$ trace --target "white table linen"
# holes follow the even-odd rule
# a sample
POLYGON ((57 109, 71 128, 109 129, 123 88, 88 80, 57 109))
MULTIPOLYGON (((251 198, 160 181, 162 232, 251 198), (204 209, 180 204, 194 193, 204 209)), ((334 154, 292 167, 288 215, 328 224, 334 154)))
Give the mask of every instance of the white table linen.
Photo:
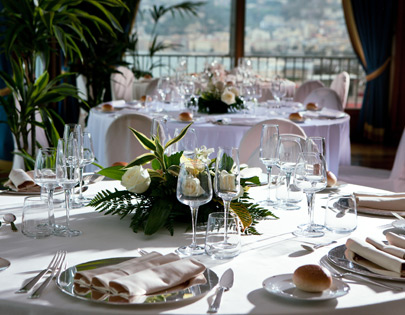
MULTIPOLYGON (((288 113, 281 114, 280 112, 270 111, 263 107, 258 107, 254 115, 246 115, 238 113, 234 114, 210 115, 204 115, 197 119, 192 127, 196 130, 198 147, 204 145, 209 148, 214 148, 217 153, 219 146, 229 146, 238 147, 243 136, 249 129, 253 125, 267 119, 281 117, 288 117, 288 113), (212 123, 220 119, 224 119, 230 122, 228 125, 220 125, 212 123)), ((321 136, 326 138, 326 159, 328 167, 334 174, 338 175, 339 169, 339 164, 350 165, 351 158, 350 143, 350 118, 347 114, 345 117, 337 119, 308 119, 303 123, 300 124, 308 136, 321 136)), ((90 113, 87 129, 92 135, 95 154, 99 164, 107 167, 105 157, 105 145, 106 133, 109 125, 119 116, 128 113, 134 113, 135 109, 124 109, 111 113, 105 113, 93 108, 90 113)), ((186 123, 177 121, 177 115, 181 110, 173 108, 165 104, 167 111, 160 115, 167 114, 169 118, 167 125, 170 134, 173 135, 176 128, 184 128, 186 123)), ((95 166, 91 166, 85 170, 96 170, 95 166)), ((211 157, 215 157, 214 153, 211 157)))
MULTIPOLYGON (((152 236, 146 236, 141 232, 136 234, 129 228, 130 216, 121 220, 118 216, 104 215, 91 208, 82 208, 71 211, 71 226, 84 232, 81 236, 73 238, 51 237, 41 240, 29 239, 21 233, 12 232, 9 226, 2 226, 0 233, 0 257, 10 260, 11 266, 0 273, 0 315, 29 314, 184 314, 206 314, 209 304, 213 300, 215 289, 197 301, 162 305, 132 306, 120 306, 106 305, 79 300, 62 293, 53 281, 39 299, 29 299, 27 294, 18 294, 14 293, 26 279, 35 275, 47 265, 57 250, 67 250, 68 266, 103 258, 138 256, 136 248, 142 248, 148 251, 157 251, 163 254, 172 253, 178 246, 189 243, 192 231, 186 231, 184 226, 178 226, 173 237, 164 229, 152 236)), ((293 301, 272 296, 262 288, 262 281, 271 276, 287 273, 293 273, 296 268, 305 264, 319 264, 319 261, 333 246, 325 247, 311 253, 303 250, 300 245, 300 239, 291 234, 299 223, 306 222, 307 212, 303 201, 303 209, 296 211, 274 211, 280 220, 262 220, 257 227, 262 236, 242 236, 242 253, 232 260, 216 261, 204 255, 196 257, 220 276, 227 268, 232 268, 235 275, 234 285, 228 292, 224 293, 219 313, 225 314, 382 314, 388 310, 390 314, 402 314, 405 306, 405 292, 397 293, 365 283, 348 281, 351 288, 347 295, 333 300, 322 302, 307 302, 293 301)), ((371 234, 376 238, 384 239, 383 232, 391 227, 392 218, 373 216, 359 216, 358 229, 349 236, 363 239, 371 234)), ((13 211, 17 217, 16 225, 21 231, 21 208, 24 197, 1 194, 0 215, 13 211)), ((104 181, 90 186, 86 194, 91 194, 103 189, 123 188, 115 181, 104 181)), ((337 240, 337 245, 345 244, 349 235, 340 235, 327 232, 324 237, 306 241, 324 242, 333 239, 337 240)), ((343 192, 364 191, 374 192, 378 190, 360 186, 348 185, 342 188, 343 192)), ((321 211, 320 205, 326 205, 325 194, 317 194, 316 210, 321 211)), ((199 229, 197 243, 203 243, 204 232, 199 229)), ((259 195, 263 193, 262 188, 255 188, 254 194, 259 195)), ((394 283, 405 288, 405 283, 394 283)))

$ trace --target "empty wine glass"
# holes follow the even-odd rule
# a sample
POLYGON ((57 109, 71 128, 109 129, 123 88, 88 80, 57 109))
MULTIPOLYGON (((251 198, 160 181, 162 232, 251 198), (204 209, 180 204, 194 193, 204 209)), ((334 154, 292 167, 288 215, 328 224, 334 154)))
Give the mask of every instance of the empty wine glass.
POLYGON ((283 209, 292 210, 299 209, 299 206, 295 203, 289 203, 288 200, 291 182, 291 176, 293 172, 300 153, 302 152, 301 143, 301 137, 294 135, 288 135, 284 134, 280 135, 279 154, 279 166, 280 170, 284 172, 286 178, 287 192, 287 198, 284 203, 280 203, 278 206, 283 209))
POLYGON ((191 97, 193 97, 195 90, 195 86, 193 81, 191 80, 184 80, 180 82, 179 87, 179 92, 181 96, 184 106, 185 107, 187 107, 188 102, 190 101, 191 97))
POLYGON ((81 232, 77 230, 71 230, 69 226, 69 216, 71 207, 72 191, 75 186, 79 183, 80 177, 80 160, 79 147, 76 139, 72 133, 67 140, 59 138, 58 143, 56 161, 56 177, 59 185, 63 188, 65 195, 66 221, 66 226, 55 231, 54 234, 57 236, 72 237, 81 235, 81 232))
MULTIPOLYGON (((240 174, 239 153, 237 148, 224 148, 220 147, 218 153, 216 160, 215 177, 214 182, 215 192, 218 197, 222 198, 224 204, 225 221, 229 211, 231 201, 240 194, 241 189, 240 182, 240 174)), ((224 241, 226 244, 227 240, 227 229, 225 228, 224 241)), ((225 227, 227 226, 226 221, 225 222, 225 227)))
POLYGON ((156 138, 158 136, 160 140, 160 143, 164 146, 167 141, 169 140, 167 123, 167 118, 165 117, 162 117, 158 118, 153 118, 152 122, 151 131, 151 137, 155 137, 156 138))
MULTIPOLYGON (((178 152, 183 151, 183 155, 188 158, 192 158, 191 159, 195 158, 195 150, 197 146, 197 136, 194 128, 189 128, 187 132, 183 138, 175 144, 175 148, 176 152, 178 152)), ((176 137, 180 134, 181 130, 182 129, 176 128, 174 133, 174 137, 176 137)))
POLYGON ((286 86, 284 81, 278 76, 276 76, 271 82, 271 86, 270 86, 272 94, 274 98, 281 107, 281 100, 286 94, 286 86))
POLYGON ((306 152, 310 152, 322 154, 324 158, 326 163, 327 158, 326 153, 326 147, 325 138, 323 137, 313 136, 315 137, 308 137, 306 140, 305 147, 303 151, 306 152))
POLYGON ((302 152, 299 157, 294 172, 294 181, 295 185, 304 191, 307 197, 309 220, 309 224, 305 225, 305 228, 295 231, 294 234, 298 236, 313 237, 320 237, 324 235, 324 232, 314 227, 314 214, 315 192, 323 190, 326 186, 327 182, 325 161, 322 155, 310 152, 302 152))
POLYGON ((36 156, 34 172, 34 179, 35 183, 42 187, 45 187, 47 193, 47 197, 49 216, 49 225, 52 230, 53 231, 59 227, 55 225, 54 207, 53 204, 53 197, 54 191, 59 185, 57 181, 56 174, 56 158, 57 148, 52 147, 48 147, 39 149, 36 156))
POLYGON ((79 196, 77 197, 77 201, 83 205, 87 201, 91 200, 91 198, 87 198, 83 196, 82 190, 83 180, 83 173, 85 166, 89 165, 94 162, 95 159, 93 146, 91 134, 88 132, 84 132, 82 133, 81 142, 81 147, 79 143, 78 145, 78 149, 80 156, 79 155, 80 161, 80 171, 79 192, 79 196))
POLYGON ((262 202, 261 203, 267 206, 271 206, 275 204, 275 202, 271 200, 271 177, 272 167, 276 165, 280 161, 278 156, 279 152, 279 129, 278 125, 272 124, 263 124, 262 129, 260 145, 260 159, 265 166, 267 171, 268 183, 268 189, 269 191, 267 199, 262 202))
POLYGON ((177 189, 176 195, 178 200, 182 203, 189 206, 191 210, 192 222, 192 242, 190 245, 181 247, 177 250, 184 255, 198 255, 204 253, 204 247, 196 244, 196 227, 198 211, 199 206, 208 203, 212 198, 212 189, 211 176, 207 164, 206 164, 199 160, 190 160, 181 164, 180 172, 178 176, 177 189))
POLYGON ((167 95, 171 92, 172 87, 171 86, 171 80, 169 76, 163 76, 158 80, 157 90, 161 97, 162 101, 162 102, 166 102, 167 95))

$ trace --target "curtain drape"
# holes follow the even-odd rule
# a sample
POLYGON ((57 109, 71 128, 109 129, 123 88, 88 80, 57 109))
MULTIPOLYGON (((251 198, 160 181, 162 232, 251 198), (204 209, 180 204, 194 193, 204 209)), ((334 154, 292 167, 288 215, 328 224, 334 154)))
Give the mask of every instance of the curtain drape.
POLYGON ((366 73, 367 84, 365 89, 362 107, 360 115, 360 126, 365 137, 372 140, 383 141, 387 124, 389 105, 389 74, 393 33, 393 27, 396 16, 397 0, 342 0, 343 7, 348 31, 354 49, 366 73))

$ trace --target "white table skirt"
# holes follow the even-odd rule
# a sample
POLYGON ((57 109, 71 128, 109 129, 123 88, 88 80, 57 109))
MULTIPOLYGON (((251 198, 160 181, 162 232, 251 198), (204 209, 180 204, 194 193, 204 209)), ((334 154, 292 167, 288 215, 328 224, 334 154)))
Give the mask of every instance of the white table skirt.
MULTIPOLYGON (((254 124, 267 119, 282 117, 278 114, 274 114, 269 115, 264 108, 258 108, 255 115, 234 114, 214 115, 206 115, 194 123, 192 127, 196 130, 198 146, 204 145, 210 148, 214 148, 217 153, 219 146, 229 146, 238 147, 243 136, 250 128, 254 124), (233 119, 248 119, 251 125, 237 125, 238 124, 220 125, 214 124, 210 122, 206 122, 207 119, 213 120, 227 118, 233 119)), ((304 130, 308 136, 321 136, 326 138, 326 156, 327 164, 330 170, 338 176, 339 164, 343 164, 350 165, 351 156, 350 145, 350 118, 348 115, 343 118, 330 120, 322 119, 313 119, 307 120, 300 125, 304 130)), ((118 116, 136 112, 134 109, 123 109, 113 113, 103 113, 96 109, 91 109, 87 129, 92 135, 95 154, 99 164, 107 167, 105 157, 105 145, 106 133, 109 126, 118 116)), ((176 128, 183 128, 187 125, 176 120, 179 110, 165 112, 169 116, 168 125, 169 132, 172 136, 176 128)), ((96 170, 95 166, 89 166, 86 171, 96 170)), ((130 157, 129 161, 136 157, 130 157)))
MULTIPOLYGON (((165 229, 152 236, 146 236, 141 232, 135 233, 129 228, 130 216, 122 220, 117 216, 105 215, 97 212, 92 208, 83 208, 71 211, 71 227, 82 231, 83 235, 73 238, 50 237, 40 240, 29 239, 20 232, 12 232, 9 225, 2 226, 0 232, 0 257, 10 260, 11 266, 0 273, 0 315, 29 314, 178 314, 205 314, 209 303, 213 298, 215 289, 199 300, 189 303, 176 303, 164 305, 132 306, 120 306, 105 305, 83 301, 69 296, 60 291, 53 281, 39 299, 28 299, 28 295, 14 293, 26 279, 34 276, 47 265, 57 250, 67 250, 68 266, 103 258, 137 256, 136 248, 143 248, 149 251, 154 250, 164 253, 171 253, 179 246, 191 243, 191 231, 185 231, 185 227, 177 227, 172 238, 165 229)), ((405 307, 405 292, 395 293, 385 289, 364 283, 347 281, 351 288, 347 295, 333 300, 321 302, 306 302, 293 301, 272 296, 262 288, 262 281, 271 276, 287 273, 293 273, 296 268, 305 264, 319 264, 319 260, 333 247, 331 246, 319 249, 312 253, 301 250, 299 239, 291 234, 299 223, 306 222, 307 214, 304 200, 302 201, 303 209, 295 211, 274 211, 280 220, 265 220, 259 223, 257 229, 264 234, 257 236, 242 236, 242 254, 231 260, 219 261, 213 260, 204 255, 197 257, 219 276, 228 268, 232 268, 235 274, 234 287, 224 294, 219 314, 382 314, 388 311, 389 314, 402 314, 405 307)), ((358 228, 351 236, 363 238, 369 234, 378 239, 384 239, 383 231, 390 228, 393 219, 389 217, 359 216, 358 228)), ((16 225, 21 230, 21 212, 23 197, 1 194, 0 215, 12 211, 17 217, 16 225)), ((89 195, 103 189, 121 188, 117 181, 104 181, 90 186, 85 194, 89 195)), ((344 244, 349 235, 338 235, 327 232, 324 237, 310 240, 318 243, 336 238, 338 245, 344 244)), ((345 192, 376 190, 360 186, 348 185, 341 190, 345 192)), ((316 209, 326 204, 325 194, 318 194, 316 209)), ((197 243, 203 243, 204 233, 199 231, 197 243)), ((254 188, 253 193, 261 195, 263 188, 254 188)), ((394 284, 405 287, 405 282, 394 284)), ((57 214, 64 210, 58 209, 57 214)))

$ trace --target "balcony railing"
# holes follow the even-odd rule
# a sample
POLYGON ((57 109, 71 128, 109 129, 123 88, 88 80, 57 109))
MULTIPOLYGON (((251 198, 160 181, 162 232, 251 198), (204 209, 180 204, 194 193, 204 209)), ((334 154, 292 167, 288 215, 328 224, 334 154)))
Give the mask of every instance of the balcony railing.
MULTIPOLYGON (((309 80, 319 80, 329 87, 333 79, 340 72, 345 71, 349 73, 350 77, 350 87, 347 108, 361 108, 364 89, 365 75, 363 70, 356 57, 303 56, 277 55, 267 56, 251 55, 246 57, 252 59, 253 70, 262 77, 271 77, 277 74, 292 81, 296 82, 298 87, 303 82, 309 80)), ((206 64, 216 60, 224 65, 226 69, 233 69, 233 57, 224 55, 176 54, 159 54, 151 59, 146 53, 145 55, 139 54, 135 60, 128 55, 127 61, 132 64, 136 61, 139 68, 145 70, 149 68, 150 64, 163 65, 152 70, 152 75, 157 78, 163 74, 171 75, 174 74, 179 63, 184 58, 187 62, 187 73, 196 73, 201 72, 205 69, 206 64)))

